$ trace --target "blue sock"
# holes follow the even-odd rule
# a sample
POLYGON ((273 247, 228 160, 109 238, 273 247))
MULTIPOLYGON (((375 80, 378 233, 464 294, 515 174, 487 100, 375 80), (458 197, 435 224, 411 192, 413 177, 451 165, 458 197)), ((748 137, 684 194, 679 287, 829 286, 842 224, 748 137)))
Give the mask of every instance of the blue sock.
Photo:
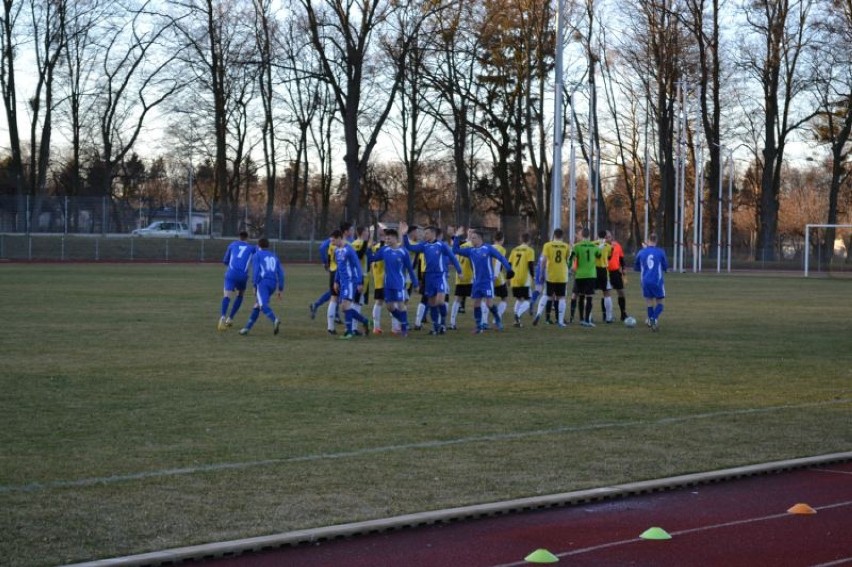
POLYGON ((474 310, 474 315, 475 321, 477 328, 481 328, 482 326, 482 311, 481 307, 475 307, 474 310))
POLYGON ((352 332, 353 328, 353 318, 354 310, 350 309, 345 312, 345 326, 346 332, 352 332))
POLYGON ((440 311, 438 306, 430 306, 429 311, 430 309, 430 314, 432 321, 433 330, 437 332, 440 327, 440 311))
POLYGON ((489 310, 494 318, 495 324, 497 325, 501 324, 501 317, 499 316, 499 312, 497 307, 496 305, 492 305, 489 309, 489 310))
POLYGON ((251 329, 255 323, 259 316, 260 310, 258 307, 254 307, 247 322, 246 327, 247 329, 251 329))
POLYGON ((243 294, 238 294, 234 301, 234 302, 229 316, 232 320, 240 308, 243 301, 243 294))
POLYGON ((448 308, 446 303, 442 303, 439 307, 439 312, 441 320, 441 325, 446 325, 448 308))
POLYGON ((655 308, 654 317, 655 319, 659 319, 659 317, 663 311, 664 307, 662 303, 658 303, 655 308))
MULTIPOLYGON (((351 308, 346 311, 346 315, 347 321, 352 321, 353 319, 358 321, 362 323, 367 323, 368 319, 364 316, 356 311, 354 308, 351 308)), ((354 323, 353 326, 354 329, 354 323)))
POLYGON ((648 319, 652 320, 655 318, 654 315, 655 310, 653 306, 649 306, 648 305, 647 310, 648 319))
POLYGON ((225 317, 226 316, 228 307, 230 302, 230 298, 228 297, 223 297, 221 304, 221 317, 225 317))

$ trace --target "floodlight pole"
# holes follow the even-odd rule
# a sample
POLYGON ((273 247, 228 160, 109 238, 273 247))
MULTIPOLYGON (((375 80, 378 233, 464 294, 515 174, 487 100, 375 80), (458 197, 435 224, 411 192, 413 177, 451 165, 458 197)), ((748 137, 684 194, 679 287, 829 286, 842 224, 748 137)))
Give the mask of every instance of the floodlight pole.
POLYGON ((554 116, 554 129, 553 152, 551 209, 551 234, 556 228, 561 228, 562 190, 562 155, 564 108, 562 96, 563 92, 563 55, 564 33, 564 0, 557 0, 557 31, 555 71, 554 116))
POLYGON ((727 272, 731 273, 732 235, 732 197, 734 173, 734 165, 733 150, 731 150, 729 154, 729 169, 728 192, 728 207, 727 230, 727 272))

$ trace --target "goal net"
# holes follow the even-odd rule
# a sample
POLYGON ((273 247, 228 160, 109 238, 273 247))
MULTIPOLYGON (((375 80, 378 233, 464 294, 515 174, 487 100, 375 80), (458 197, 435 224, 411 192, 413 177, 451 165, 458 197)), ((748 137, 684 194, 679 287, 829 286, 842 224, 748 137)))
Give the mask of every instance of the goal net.
POLYGON ((804 259, 804 272, 805 278, 815 273, 833 275, 847 275, 852 276, 852 224, 807 224, 805 228, 804 259))

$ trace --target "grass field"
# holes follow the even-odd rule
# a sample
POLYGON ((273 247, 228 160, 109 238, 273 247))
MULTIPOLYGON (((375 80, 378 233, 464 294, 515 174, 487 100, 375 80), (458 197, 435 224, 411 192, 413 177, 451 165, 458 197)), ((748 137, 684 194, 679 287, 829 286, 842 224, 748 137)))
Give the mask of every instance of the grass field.
MULTIPOLYGON (((760 462, 852 449, 852 284, 851 280, 788 277, 668 275, 668 300, 659 333, 613 325, 594 329, 533 327, 475 336, 463 331, 440 338, 414 332, 407 341, 388 336, 344 342, 326 337, 323 320, 310 321, 306 306, 326 280, 319 267, 290 266, 284 301, 274 305, 285 324, 277 338, 264 318, 249 337, 216 332, 222 272, 218 265, 46 265, 0 264, 0 292, 5 299, 4 323, 0 329, 0 556, 11 565, 49 565, 517 497, 538 495, 760 462)), ((641 321, 645 319, 635 278, 630 277, 627 308, 641 321)), ((237 317, 244 322, 249 305, 237 317)))

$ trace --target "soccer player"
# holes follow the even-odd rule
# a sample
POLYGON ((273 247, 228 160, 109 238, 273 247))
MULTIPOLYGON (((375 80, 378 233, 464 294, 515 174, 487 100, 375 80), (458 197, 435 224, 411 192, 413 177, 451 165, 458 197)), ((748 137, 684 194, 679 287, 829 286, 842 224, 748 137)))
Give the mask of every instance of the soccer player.
POLYGON ((335 286, 345 317, 345 332, 341 339, 350 339, 355 336, 354 329, 355 320, 359 322, 364 326, 364 336, 368 338, 371 331, 369 319, 360 314, 353 306, 357 296, 363 289, 363 273, 359 259, 355 251, 345 240, 343 234, 339 229, 331 233, 332 242, 335 247, 335 259, 337 266, 335 286))
MULTIPOLYGON (((495 274, 494 287, 494 295, 499 300, 497 303, 497 311, 502 321, 507 307, 508 287, 506 275, 496 258, 493 262, 493 270, 495 274)), ((499 253, 505 257, 507 256, 504 244, 505 239, 503 231, 496 231, 493 246, 499 253)), ((483 322, 487 324, 487 312, 483 312, 483 322)))
POLYGON ((501 331, 503 328, 501 319, 496 307, 493 303, 494 291, 494 275, 492 258, 497 260, 505 268, 510 279, 514 276, 511 266, 506 258, 490 245, 484 243, 482 232, 475 230, 470 230, 467 237, 472 247, 462 248, 459 243, 459 239, 464 233, 464 227, 458 227, 453 243, 453 253, 470 259, 473 271, 473 275, 471 295, 474 301, 474 314, 476 325, 475 335, 484 332, 485 327, 482 321, 482 305, 483 301, 494 318, 496 328, 501 331))
POLYGON ((449 265, 453 265, 459 274, 462 270, 461 266, 448 245, 440 239, 441 233, 440 229, 433 226, 427 227, 424 231, 425 242, 411 243, 407 236, 407 224, 403 221, 400 225, 400 231, 405 234, 403 244, 408 251, 418 253, 422 259, 423 267, 422 273, 423 279, 423 296, 427 298, 433 329, 430 334, 436 335, 445 333, 447 312, 445 300, 446 295, 449 291, 448 277, 449 265))
POLYGON ((284 290, 285 276, 283 268, 276 254, 268 250, 270 241, 264 237, 258 241, 259 249, 256 253, 253 262, 253 280, 256 293, 256 301, 246 326, 238 332, 243 336, 248 335, 258 318, 261 311, 273 322, 273 334, 278 335, 281 322, 269 305, 272 295, 277 293, 279 300, 284 290))
POLYGON ((381 263, 384 268, 383 294, 384 302, 393 318, 400 323, 400 333, 403 337, 407 336, 408 326, 408 321, 405 300, 406 274, 413 280, 417 277, 413 269, 408 252, 400 244, 398 231, 393 229, 386 229, 385 236, 387 245, 370 254, 370 262, 381 263))
MULTIPOLYGON (((568 261, 571 251, 571 246, 564 241, 564 232, 558 228, 553 231, 553 239, 544 245, 541 256, 544 258, 545 294, 557 307, 557 322, 560 327, 565 327, 564 319, 566 303, 565 299, 569 272, 568 267, 568 261)), ((545 306, 544 298, 539 303, 537 311, 532 324, 537 326, 545 306)))
MULTIPOLYGON (((454 300, 451 309, 449 330, 457 330, 457 317, 459 313, 464 313, 463 305, 466 298, 471 296, 473 275, 472 264, 467 256, 456 254, 457 259, 462 271, 456 274, 456 280, 454 292, 454 300)), ((455 238, 460 238, 460 248, 465 249, 473 246, 470 242, 462 238, 465 232, 461 229, 462 237, 456 237, 462 227, 458 228, 453 235, 455 245, 455 238)))
POLYGON ((515 302, 513 310, 515 327, 521 327, 521 318, 530 308, 530 292, 535 270, 535 253, 530 244, 530 233, 522 233, 521 238, 521 243, 512 250, 508 258, 514 272, 514 277, 510 281, 515 302))
POLYGON ((593 329, 595 325, 591 322, 593 301, 597 276, 596 261, 602 254, 596 243, 590 240, 591 231, 587 228, 583 228, 581 234, 583 239, 575 245, 571 255, 571 260, 576 259, 576 266, 575 279, 579 302, 581 303, 581 326, 593 329), (583 302, 586 309, 582 308, 583 302))
POLYGON ((250 261, 256 251, 256 247, 248 243, 248 233, 242 230, 239 234, 239 239, 229 244, 222 261, 227 267, 224 278, 224 294, 221 304, 220 319, 218 325, 218 330, 223 331, 231 327, 234 318, 242 303, 249 276, 250 261), (233 304, 228 315, 228 307, 233 298, 233 304))
POLYGON ((657 331, 659 318, 664 309, 663 305, 665 296, 664 275, 668 268, 668 263, 665 251, 657 246, 657 233, 650 233, 647 243, 643 243, 643 248, 636 256, 634 270, 641 273, 641 287, 646 303, 648 319, 647 324, 653 331, 657 331))
POLYGON ((373 286, 374 303, 372 311, 373 329, 373 334, 382 334, 381 321, 381 316, 384 306, 384 285, 385 273, 384 262, 377 253, 386 245, 387 231, 385 230, 381 235, 378 242, 374 244, 369 253, 370 274, 372 274, 373 286))
MULTIPOLYGON (((335 248, 330 236, 319 246, 319 255, 325 269, 329 275, 329 283, 328 290, 313 303, 309 305, 310 314, 312 319, 314 319, 318 308, 328 301, 329 305, 327 311, 327 330, 329 334, 336 334, 335 324, 340 322, 338 311, 338 298, 334 288, 337 266, 335 259, 335 248)), ((340 230, 347 241, 351 240, 353 229, 352 224, 344 221, 340 226, 340 230)))
POLYGON ((596 289, 601 291, 602 296, 601 300, 602 320, 609 325, 613 322, 612 305, 612 301, 610 293, 611 285, 609 280, 608 267, 610 256, 612 251, 612 247, 606 239, 607 230, 600 230, 598 233, 598 239, 597 244, 601 254, 596 260, 596 289))
POLYGON ((625 280, 624 275, 625 263, 623 249, 621 245, 614 239, 611 231, 606 231, 606 238, 612 248, 612 250, 607 268, 608 268, 609 279, 612 289, 616 290, 620 312, 620 320, 624 321, 628 316, 626 309, 626 299, 624 289, 625 280))
POLYGON ((369 297, 370 280, 368 256, 367 252, 371 243, 370 228, 365 226, 358 226, 355 233, 357 237, 351 244, 357 255, 360 261, 363 275, 363 291, 358 293, 353 305, 357 312, 360 313, 362 306, 368 303, 369 297))

